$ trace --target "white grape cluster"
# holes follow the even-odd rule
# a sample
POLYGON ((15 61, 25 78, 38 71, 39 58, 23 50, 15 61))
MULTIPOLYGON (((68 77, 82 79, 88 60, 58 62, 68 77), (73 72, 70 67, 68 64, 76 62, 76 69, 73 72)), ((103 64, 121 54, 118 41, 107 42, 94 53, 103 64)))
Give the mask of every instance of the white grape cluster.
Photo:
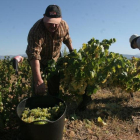
POLYGON ((33 109, 25 108, 25 109, 22 114, 21 120, 27 123, 30 123, 35 122, 35 124, 46 124, 47 122, 47 120, 53 121, 57 119, 61 116, 65 109, 64 103, 60 102, 58 103, 60 104, 53 106, 55 107, 42 108, 38 107, 33 109), (39 123, 34 121, 40 121, 39 123))

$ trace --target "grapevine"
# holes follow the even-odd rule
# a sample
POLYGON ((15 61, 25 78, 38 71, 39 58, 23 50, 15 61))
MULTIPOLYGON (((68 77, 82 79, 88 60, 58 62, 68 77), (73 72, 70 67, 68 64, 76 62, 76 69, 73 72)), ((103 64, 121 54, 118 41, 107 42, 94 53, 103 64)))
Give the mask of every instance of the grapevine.
MULTIPOLYGON (((112 43, 116 42, 115 38, 109 40, 105 39, 100 42, 100 41, 93 38, 86 44, 83 44, 82 48, 79 51, 75 50, 71 53, 61 58, 59 58, 57 62, 52 62, 53 64, 53 71, 51 71, 49 76, 59 73, 61 77, 61 87, 64 91, 64 93, 68 92, 75 95, 81 95, 85 94, 85 90, 87 89, 87 94, 90 95, 97 92, 98 89, 108 87, 106 86, 113 87, 117 87, 127 92, 132 92, 139 91, 140 83, 140 78, 138 75, 134 76, 136 72, 137 68, 135 64, 134 64, 128 59, 122 55, 113 52, 109 52, 109 47, 110 47, 112 43)), ((51 65, 50 66, 52 69, 51 65)))
MULTIPOLYGON (((76 97, 80 96, 84 94, 86 89, 88 95, 90 96, 95 93, 101 88, 111 87, 110 88, 117 87, 127 92, 135 92, 140 90, 140 74, 136 71, 140 69, 140 59, 133 57, 131 61, 122 55, 113 52, 109 52, 109 49, 112 44, 116 42, 114 38, 109 40, 105 39, 101 41, 93 38, 84 44, 82 46, 77 52, 76 48, 71 54, 67 54, 63 57, 59 58, 57 62, 50 60, 48 63, 48 73, 47 78, 51 78, 52 75, 60 74, 60 94, 68 93, 76 97)), ((31 68, 29 64, 27 59, 24 59, 22 65, 19 65, 19 76, 15 75, 15 72, 12 66, 10 57, 6 57, 2 60, 0 60, 0 70, 1 68, 0 75, 0 128, 4 129, 3 128, 8 125, 8 123, 12 117, 8 117, 11 115, 15 115, 15 111, 16 107, 21 100, 25 98, 30 97, 32 93, 32 87, 31 89, 32 81, 32 75, 31 68)))

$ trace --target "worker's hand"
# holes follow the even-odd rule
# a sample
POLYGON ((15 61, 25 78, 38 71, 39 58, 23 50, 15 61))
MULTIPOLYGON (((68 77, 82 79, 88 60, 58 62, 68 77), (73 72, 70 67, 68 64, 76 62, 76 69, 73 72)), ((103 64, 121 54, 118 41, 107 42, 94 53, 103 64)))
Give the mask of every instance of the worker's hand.
POLYGON ((39 82, 35 83, 35 94, 38 95, 44 95, 45 93, 45 91, 46 87, 45 89, 45 84, 43 80, 40 80, 42 81, 37 81, 39 82))
POLYGON ((70 54, 71 53, 75 50, 71 49, 73 50, 69 50, 70 54))

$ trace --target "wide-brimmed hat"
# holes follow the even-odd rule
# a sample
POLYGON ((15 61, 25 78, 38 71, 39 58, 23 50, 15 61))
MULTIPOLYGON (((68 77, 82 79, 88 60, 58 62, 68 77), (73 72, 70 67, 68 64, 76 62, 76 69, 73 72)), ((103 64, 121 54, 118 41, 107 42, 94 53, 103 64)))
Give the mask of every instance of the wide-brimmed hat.
POLYGON ((61 22, 62 16, 60 7, 57 5, 49 5, 46 9, 43 20, 44 22, 49 23, 59 24, 61 22))

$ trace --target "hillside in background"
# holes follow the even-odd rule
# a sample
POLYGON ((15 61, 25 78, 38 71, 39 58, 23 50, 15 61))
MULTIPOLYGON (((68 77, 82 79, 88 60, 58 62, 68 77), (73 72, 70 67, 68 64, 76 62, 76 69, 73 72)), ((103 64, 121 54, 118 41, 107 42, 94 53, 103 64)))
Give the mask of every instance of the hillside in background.
MULTIPOLYGON (((9 56, 11 58, 15 57, 17 55, 6 55, 4 56, 0 56, 0 59, 4 59, 4 58, 9 56)), ((20 56, 27 57, 27 55, 25 54, 19 54, 20 56)))
POLYGON ((139 54, 133 55, 121 54, 128 59, 132 59, 132 57, 140 58, 140 55, 139 54))
MULTIPOLYGON (((140 58, 140 54, 133 55, 121 54, 128 59, 131 59, 133 57, 140 58)), ((6 55, 9 56, 11 58, 12 58, 17 55, 6 55)), ((28 56, 25 54, 20 54, 21 56, 26 57, 28 56)), ((0 56, 0 59, 4 59, 5 56, 0 56)), ((63 53, 61 51, 62 55, 63 57, 63 53)))

